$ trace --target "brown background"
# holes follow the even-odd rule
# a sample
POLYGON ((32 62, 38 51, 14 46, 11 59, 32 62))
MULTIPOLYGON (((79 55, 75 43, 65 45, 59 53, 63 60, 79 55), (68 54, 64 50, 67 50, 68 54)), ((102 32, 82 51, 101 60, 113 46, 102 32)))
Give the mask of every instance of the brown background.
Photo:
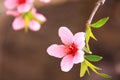
MULTIPOLYGON (((46 51, 47 47, 54 43, 61 43, 59 39, 58 34, 57 32, 60 26, 66 26, 74 33, 85 30, 85 24, 93 8, 95 3, 98 0, 53 0, 52 3, 48 4, 49 5, 42 4, 42 6, 38 6, 41 4, 37 3, 36 4, 37 9, 38 7, 38 12, 40 12, 44 14, 47 18, 48 19, 46 23, 42 25, 42 27, 40 31, 36 32, 29 31, 28 33, 24 32, 24 30, 16 31, 13 30, 11 25, 14 18, 5 14, 5 9, 3 6, 2 0, 1 0, 0 7, 0 80, 111 80, 109 79, 105 79, 91 72, 91 76, 86 75, 85 77, 81 78, 79 76, 79 64, 74 66, 70 72, 66 73, 62 72, 60 69, 60 63, 61 59, 59 59, 49 56, 46 51)), ((93 30, 94 33, 98 40, 97 42, 91 39, 90 44, 93 53, 104 57, 102 61, 95 64, 103 68, 102 72, 108 73, 112 76, 112 80, 120 80, 120 27, 120 0, 106 0, 106 2, 98 11, 93 21, 94 22, 104 17, 110 17, 110 19, 104 27, 99 29, 93 30)))

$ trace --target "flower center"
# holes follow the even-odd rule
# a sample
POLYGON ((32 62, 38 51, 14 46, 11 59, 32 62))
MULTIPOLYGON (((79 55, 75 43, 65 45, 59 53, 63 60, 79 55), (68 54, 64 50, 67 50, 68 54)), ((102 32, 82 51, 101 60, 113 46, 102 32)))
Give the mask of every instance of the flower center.
POLYGON ((72 54, 74 56, 76 53, 78 49, 76 45, 73 43, 73 44, 68 46, 68 54, 72 54))
POLYGON ((18 0, 18 3, 21 4, 26 3, 26 0, 18 0))

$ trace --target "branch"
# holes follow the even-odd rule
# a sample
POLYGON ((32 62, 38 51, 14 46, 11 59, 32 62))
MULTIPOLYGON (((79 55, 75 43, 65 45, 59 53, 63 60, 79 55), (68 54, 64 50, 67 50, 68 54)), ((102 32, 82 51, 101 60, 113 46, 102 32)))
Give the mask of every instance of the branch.
POLYGON ((86 26, 90 25, 93 19, 93 18, 95 15, 98 9, 101 5, 103 5, 106 0, 98 0, 98 2, 96 2, 96 4, 88 20, 86 25, 88 25, 86 26))

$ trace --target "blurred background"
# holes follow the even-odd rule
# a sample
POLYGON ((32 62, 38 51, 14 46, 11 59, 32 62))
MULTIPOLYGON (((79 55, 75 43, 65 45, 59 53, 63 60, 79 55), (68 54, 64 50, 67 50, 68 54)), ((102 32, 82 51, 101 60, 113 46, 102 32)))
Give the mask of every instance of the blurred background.
POLYGON ((58 30, 60 26, 65 26, 67 27, 74 33, 81 31, 85 31, 85 24, 97 0, 52 0, 52 2, 48 4, 44 4, 39 2, 40 1, 36 1, 35 6, 38 10, 38 12, 42 13, 46 16, 47 20, 47 22, 46 23, 42 25, 42 27, 40 31, 36 32, 29 31, 28 33, 24 32, 24 30, 16 31, 13 30, 11 25, 14 18, 5 14, 6 9, 4 8, 3 3, 4 0, 0 0, 0 80, 120 80, 120 0, 106 0, 105 4, 104 5, 100 7, 95 16, 93 22, 95 22, 100 19, 105 17, 109 17, 110 18, 108 22, 102 28, 94 30, 93 31, 98 40, 99 41, 90 40, 91 51, 92 50, 94 54, 98 55, 103 56, 103 60, 99 62, 94 64, 99 66, 99 67, 103 68, 102 72, 106 73, 112 76, 112 78, 110 79, 105 79, 99 76, 91 71, 91 76, 87 75, 86 75, 82 78, 79 77, 79 72, 80 66, 79 64, 75 65, 74 66, 70 72, 66 73, 62 72, 60 69, 60 63, 61 59, 59 59, 49 56, 46 51, 47 47, 54 43, 56 43, 60 44, 61 42, 58 36, 58 30))

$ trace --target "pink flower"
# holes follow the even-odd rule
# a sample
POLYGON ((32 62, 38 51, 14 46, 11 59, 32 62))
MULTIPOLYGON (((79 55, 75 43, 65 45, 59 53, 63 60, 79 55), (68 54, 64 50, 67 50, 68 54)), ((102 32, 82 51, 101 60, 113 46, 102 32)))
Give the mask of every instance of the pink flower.
POLYGON ((7 9, 13 9, 18 8, 16 9, 20 12, 26 12, 30 10, 33 2, 35 0, 5 0, 4 4, 7 9))
POLYGON ((49 55, 59 58, 63 58, 60 65, 61 65, 61 70, 65 72, 66 72, 70 71, 74 64, 76 64, 80 63, 84 61, 84 53, 83 49, 85 45, 85 33, 83 32, 79 32, 74 35, 72 33, 68 28, 64 27, 60 27, 59 31, 58 33, 61 40, 63 44, 60 45, 54 44, 49 47, 48 47, 47 51, 49 55))
POLYGON ((28 29, 28 28, 33 31, 37 31, 40 30, 41 26, 42 23, 46 21, 46 18, 41 14, 37 13, 35 8, 32 9, 32 10, 23 14, 19 12, 15 11, 7 11, 8 16, 9 15, 13 15, 12 16, 16 17, 14 20, 12 25, 14 30, 19 30, 24 29, 22 28, 28 29))

